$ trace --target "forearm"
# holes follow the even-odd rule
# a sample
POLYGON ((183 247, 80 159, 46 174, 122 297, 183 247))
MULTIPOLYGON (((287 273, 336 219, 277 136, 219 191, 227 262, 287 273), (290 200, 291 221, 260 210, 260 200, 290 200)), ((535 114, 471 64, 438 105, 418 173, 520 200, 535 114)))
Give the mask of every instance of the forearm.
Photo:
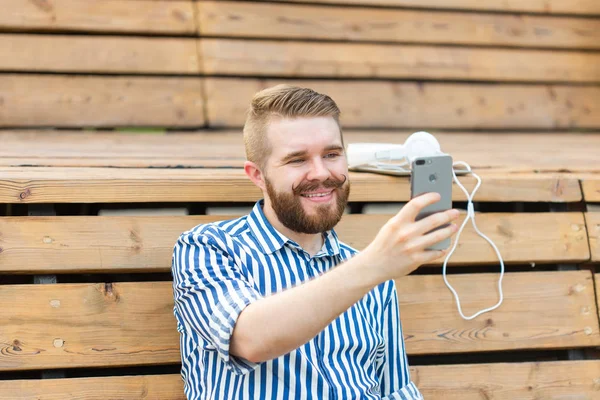
POLYGON ((372 268, 368 267, 364 260, 369 257, 363 253, 356 256, 323 275, 303 284, 260 300, 248 306, 239 316, 231 338, 230 353, 255 362, 260 362, 272 359, 288 353, 304 344, 314 337, 342 313, 363 297, 374 287, 383 281, 372 268))

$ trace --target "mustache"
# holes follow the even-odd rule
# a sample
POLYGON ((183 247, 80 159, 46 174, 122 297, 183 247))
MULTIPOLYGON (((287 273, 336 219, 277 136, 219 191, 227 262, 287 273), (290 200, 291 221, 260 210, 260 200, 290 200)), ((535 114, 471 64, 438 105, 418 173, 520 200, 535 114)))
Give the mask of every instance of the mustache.
POLYGON ((312 191, 316 190, 320 188, 328 188, 339 189, 345 184, 348 179, 346 175, 342 175, 344 180, 331 177, 322 182, 307 182, 298 184, 298 186, 292 188, 293 194, 298 195, 303 192, 312 191))

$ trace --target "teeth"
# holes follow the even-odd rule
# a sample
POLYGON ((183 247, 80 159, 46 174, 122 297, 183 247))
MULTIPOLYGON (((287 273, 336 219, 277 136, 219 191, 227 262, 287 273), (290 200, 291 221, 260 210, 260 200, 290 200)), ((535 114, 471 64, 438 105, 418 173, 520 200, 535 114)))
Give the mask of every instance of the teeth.
POLYGON ((315 194, 305 194, 302 196, 310 198, 315 197, 324 197, 330 194, 331 192, 327 193, 315 194))

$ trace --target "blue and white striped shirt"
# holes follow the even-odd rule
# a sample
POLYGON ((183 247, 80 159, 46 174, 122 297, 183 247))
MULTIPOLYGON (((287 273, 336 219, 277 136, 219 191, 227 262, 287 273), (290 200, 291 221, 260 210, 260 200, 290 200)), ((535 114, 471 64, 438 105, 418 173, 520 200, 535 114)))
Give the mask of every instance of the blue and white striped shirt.
POLYGON ((297 244, 280 233, 265 218, 260 200, 249 214, 238 219, 200 225, 181 234, 174 248, 172 269, 175 306, 174 311, 180 336, 182 373, 187 399, 423 399, 410 379, 399 315, 397 292, 393 280, 377 286, 310 341, 292 352, 272 360, 257 364, 229 354, 230 338, 238 316, 247 305, 262 298, 300 284, 327 271, 356 254, 356 250, 340 242, 333 230, 326 232, 323 248, 313 258, 297 244))

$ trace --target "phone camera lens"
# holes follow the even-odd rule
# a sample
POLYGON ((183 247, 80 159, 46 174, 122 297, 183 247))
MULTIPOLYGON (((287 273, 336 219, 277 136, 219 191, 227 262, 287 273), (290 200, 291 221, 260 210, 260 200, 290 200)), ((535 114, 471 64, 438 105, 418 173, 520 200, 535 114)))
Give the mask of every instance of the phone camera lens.
POLYGON ((416 165, 423 165, 425 164, 425 160, 417 160, 416 163, 416 165))

